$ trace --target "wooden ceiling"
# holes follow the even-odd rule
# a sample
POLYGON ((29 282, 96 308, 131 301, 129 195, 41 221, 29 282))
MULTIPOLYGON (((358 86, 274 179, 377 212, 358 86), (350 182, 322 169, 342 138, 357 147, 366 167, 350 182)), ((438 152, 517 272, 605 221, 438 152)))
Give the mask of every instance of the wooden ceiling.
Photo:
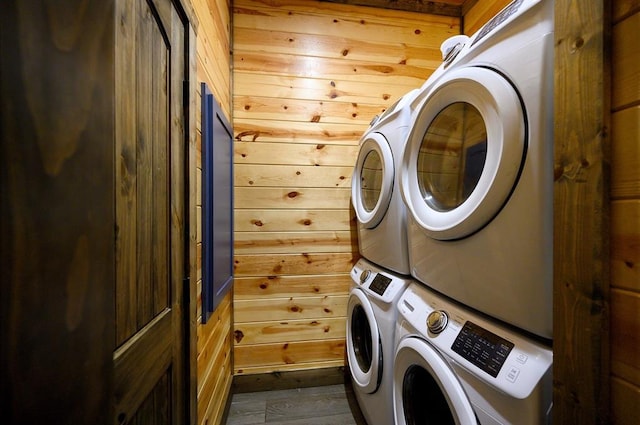
POLYGON ((420 0, 321 0, 331 2, 364 6, 424 13, 458 17, 462 17, 478 0, 438 0, 434 1, 420 0))

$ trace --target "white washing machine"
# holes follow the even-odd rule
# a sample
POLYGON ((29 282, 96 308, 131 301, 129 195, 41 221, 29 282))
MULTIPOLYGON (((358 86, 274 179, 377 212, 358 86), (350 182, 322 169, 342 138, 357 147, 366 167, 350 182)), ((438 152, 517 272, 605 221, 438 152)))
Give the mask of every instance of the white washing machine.
POLYGON ((459 425, 536 424, 551 423, 552 391, 552 349, 524 337, 453 303, 422 285, 412 283, 400 298, 393 382, 395 423, 401 425, 435 423, 440 425, 455 424, 459 425))
POLYGON ((378 118, 374 118, 371 125, 361 138, 359 151, 352 177, 352 202, 358 221, 358 240, 360 254, 380 267, 402 274, 410 274, 408 255, 406 210, 399 191, 399 169, 404 148, 411 123, 411 111, 408 106, 418 92, 417 89, 406 94, 390 107, 378 118))
POLYGON ((552 340, 553 222, 553 0, 515 0, 471 37, 457 36, 444 43, 445 61, 423 86, 412 106, 414 123, 404 152, 401 170, 401 190, 408 212, 408 231, 409 255, 412 275, 428 286, 466 305, 539 336, 552 340))
POLYGON ((392 392, 392 378, 395 343, 394 339, 397 315, 397 301, 410 282, 407 278, 381 269, 361 258, 350 271, 353 282, 348 303, 347 322, 347 356, 353 389, 364 417, 369 425, 388 425, 393 423, 392 392))

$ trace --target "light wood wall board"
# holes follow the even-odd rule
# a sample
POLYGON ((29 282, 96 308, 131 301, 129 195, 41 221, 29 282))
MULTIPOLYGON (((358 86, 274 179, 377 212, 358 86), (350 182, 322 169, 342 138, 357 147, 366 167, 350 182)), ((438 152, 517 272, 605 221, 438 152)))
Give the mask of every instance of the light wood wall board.
POLYGON ((338 231, 347 230, 355 231, 355 214, 352 209, 331 210, 321 209, 303 210, 305 209, 275 210, 251 209, 246 209, 242 210, 236 210, 234 228, 236 232, 258 231, 269 232, 277 232, 300 231, 304 230, 311 231, 334 230, 338 231))
POLYGON ((351 190, 347 188, 295 188, 287 187, 279 188, 257 187, 236 187, 234 193, 235 204, 237 209, 249 208, 302 209, 348 209, 350 205, 350 200, 351 190))
POLYGON ((352 281, 349 275, 341 274, 323 274, 323 275, 291 276, 269 276, 259 277, 237 278, 234 284, 234 300, 249 300, 261 298, 270 298, 293 297, 297 298, 306 297, 313 297, 329 295, 343 295, 349 292, 352 281))
POLYGON ((303 100, 274 98, 254 95, 255 96, 234 96, 234 101, 237 106, 235 112, 235 119, 260 120, 278 120, 285 116, 291 121, 334 123, 368 125, 374 116, 382 114, 386 108, 379 105, 363 104, 344 102, 327 102, 320 100, 303 100))
POLYGON ((339 318, 329 318, 306 320, 275 321, 244 323, 235 327, 234 334, 234 342, 235 346, 256 344, 277 343, 284 340, 293 341, 320 340, 330 338, 345 338, 346 330, 346 320, 343 316, 339 318))
MULTIPOLYGON (((367 40, 352 40, 339 33, 309 34, 271 30, 267 32, 263 30, 252 28, 236 28, 234 35, 234 47, 240 51, 259 51, 265 44, 269 45, 271 54, 285 54, 297 56, 306 56, 338 59, 345 58, 355 61, 377 63, 408 65, 428 69, 436 69, 442 61, 440 46, 435 43, 431 45, 410 45, 400 42, 375 42, 367 40)), ((443 32, 442 37, 447 38, 458 33, 458 27, 443 32)))
MULTIPOLYGON (((230 333, 232 329, 232 298, 229 294, 204 326, 200 320, 202 309, 201 295, 202 291, 202 253, 201 190, 202 186, 201 159, 201 119, 198 111, 195 122, 196 130, 196 149, 190 166, 196 167, 195 175, 197 179, 195 199, 196 205, 196 260, 197 290, 196 327, 198 360, 197 365, 198 396, 197 405, 198 423, 202 425, 220 422, 230 389, 232 374, 231 356, 232 348, 230 333)), ((230 119, 232 115, 231 82, 231 55, 230 0, 190 0, 198 23, 196 43, 196 57, 197 81, 192 85, 196 95, 196 102, 190 106, 199 111, 201 102, 200 82, 206 82, 209 88, 214 94, 224 114, 230 119)))
POLYGON ((327 78, 318 78, 298 77, 294 75, 271 75, 240 72, 234 72, 234 94, 241 96, 248 96, 257 94, 267 97, 273 97, 281 99, 318 100, 325 102, 340 102, 377 105, 382 104, 388 106, 412 89, 419 87, 423 81, 418 79, 411 79, 407 81, 396 81, 388 76, 381 75, 381 81, 343 80, 327 78))
MULTIPOLYGON (((221 303, 221 308, 212 314, 211 319, 206 324, 202 324, 200 320, 198 321, 197 338, 198 360, 198 370, 203 372, 210 368, 213 353, 219 351, 222 342, 226 336, 226 334, 231 325, 231 297, 227 295, 221 303)), ((198 382, 200 389, 205 380, 198 382)))
POLYGON ((214 94, 225 114, 229 117, 231 116, 231 101, 230 97, 231 77, 230 66, 231 62, 230 51, 230 15, 228 11, 230 4, 229 0, 215 0, 211 1, 201 0, 193 0, 193 5, 199 20, 196 51, 197 59, 197 74, 199 81, 206 81, 214 94))
POLYGON ((484 24, 498 13, 513 0, 493 0, 489 1, 481 0, 476 2, 474 6, 470 8, 464 16, 463 21, 463 30, 466 35, 471 35, 481 28, 484 24))
POLYGON ((611 381, 612 401, 612 412, 611 423, 618 425, 636 425, 637 421, 640 416, 640 388, 631 384, 628 382, 614 376, 611 381))
POLYGON ((429 68, 410 65, 405 63, 393 64, 382 62, 367 62, 343 58, 303 57, 294 56, 287 54, 280 54, 256 52, 248 52, 237 49, 234 53, 235 58, 234 67, 236 72, 250 74, 293 75, 299 77, 348 81, 379 82, 380 77, 393 77, 388 79, 390 84, 400 84, 413 86, 420 85, 437 67, 441 61, 441 55, 438 51, 438 60, 431 61, 435 66, 429 68))
POLYGON ((640 28, 640 12, 637 12, 625 19, 614 26, 612 32, 612 65, 614 69, 612 104, 613 110, 631 106, 640 99, 640 44, 638 41, 638 28, 640 28))
POLYGON ((367 126, 359 123, 349 124, 314 122, 279 121, 273 120, 272 121, 236 119, 235 138, 238 141, 251 142, 300 143, 313 144, 317 146, 322 146, 327 144, 350 145, 356 145, 360 136, 366 130, 367 126))
POLYGON ((300 319, 311 319, 345 317, 348 298, 348 294, 339 294, 337 295, 328 295, 296 298, 292 297, 284 298, 264 298, 249 300, 236 300, 234 304, 234 315, 236 323, 235 328, 240 327, 245 322, 268 321, 274 321, 279 320, 286 321, 300 319))
POLYGON ((614 24, 626 18, 635 13, 640 12, 640 0, 616 0, 612 2, 612 20, 614 24))
POLYGON ((640 49, 638 45, 638 26, 640 22, 640 0, 616 0, 612 6, 613 19, 611 45, 612 56, 611 177, 611 343, 611 414, 615 424, 633 423, 637 419, 640 402, 640 357, 638 336, 640 332, 640 174, 640 128, 638 124, 640 117, 640 82, 640 49))
MULTIPOLYGON (((628 198, 640 198, 640 104, 612 113, 611 134, 612 140, 611 153, 612 157, 611 182, 611 195, 613 199, 628 198)), ((640 51, 638 57, 640 62, 640 51)), ((639 94, 637 100, 640 100, 639 94)))
POLYGON ((623 378, 637 387, 640 387, 640 366, 637 361, 640 359, 640 333, 636 330, 640 329, 640 293, 613 288, 611 292, 612 305, 616 307, 612 309, 611 326, 611 336, 612 346, 611 350, 612 370, 613 375, 623 378))
POLYGON ((235 275, 239 277, 259 276, 302 275, 316 275, 326 273, 331 274, 348 272, 356 261, 357 255, 349 253, 296 253, 292 254, 250 255, 238 255, 235 257, 234 266, 235 275))
POLYGON ((612 202, 611 207, 611 283, 612 287, 630 290, 640 293, 640 199, 630 199, 628 200, 617 200, 612 202))
POLYGON ((231 394, 231 388, 233 381, 233 374, 230 358, 221 369, 225 371, 231 371, 232 373, 224 374, 225 380, 218 382, 214 389, 211 402, 201 417, 203 419, 198 423, 201 425, 207 425, 219 423, 224 416, 226 407, 226 398, 219 397, 220 394, 231 394))
POLYGON ((354 166, 358 148, 357 143, 350 141, 350 145, 336 145, 320 143, 296 143, 240 142, 236 141, 234 145, 234 164, 269 164, 292 165, 306 165, 321 166, 325 165, 336 166, 354 166))
MULTIPOLYGON (((235 263, 234 327, 252 329, 253 336, 262 325, 252 325, 255 321, 279 324, 304 319, 301 315, 310 314, 315 318, 346 322, 346 302, 351 282, 349 272, 354 262, 359 258, 353 209, 350 202, 350 181, 358 150, 359 140, 374 115, 378 115, 408 91, 420 87, 440 61, 439 46, 444 39, 459 32, 459 19, 314 1, 286 0, 236 0, 234 4, 234 94, 235 231, 236 241, 235 263), (340 309, 330 308, 325 303, 340 300, 340 309)), ((234 370, 238 373, 258 373, 343 365, 345 354, 313 357, 344 337, 296 326, 287 326, 286 331, 258 336, 237 346, 234 370), (278 354, 286 343, 308 348, 287 359, 278 354), (276 358, 260 360, 262 350, 276 352, 276 358)))
POLYGON ((210 402, 207 404, 198 405, 198 417, 200 425, 207 425, 211 423, 220 423, 222 415, 226 406, 226 397, 220 396, 223 394, 229 394, 232 380, 232 370, 231 357, 228 351, 220 350, 217 355, 211 370, 211 374, 206 377, 207 382, 202 392, 199 397, 210 402))
MULTIPOLYGON (((315 363, 324 363, 330 361, 344 361, 345 338, 339 338, 337 339, 299 341, 288 343, 264 344, 240 346, 236 346, 234 350, 234 363, 236 369, 251 367, 293 365, 315 363)), ((320 365, 313 365, 317 367, 320 365)))
POLYGON ((309 187, 322 188, 333 187, 350 188, 353 167, 345 166, 340 167, 328 166, 317 166, 307 165, 303 166, 285 165, 257 165, 237 164, 234 168, 234 177, 236 186, 256 187, 280 187, 284 186, 295 187, 309 187))
POLYGON ((286 254, 292 251, 311 253, 334 252, 358 252, 358 246, 357 241, 353 241, 351 232, 347 231, 312 231, 294 232, 288 233, 272 232, 242 232, 236 233, 234 247, 236 254, 240 255, 245 254, 273 254, 282 253, 286 254))

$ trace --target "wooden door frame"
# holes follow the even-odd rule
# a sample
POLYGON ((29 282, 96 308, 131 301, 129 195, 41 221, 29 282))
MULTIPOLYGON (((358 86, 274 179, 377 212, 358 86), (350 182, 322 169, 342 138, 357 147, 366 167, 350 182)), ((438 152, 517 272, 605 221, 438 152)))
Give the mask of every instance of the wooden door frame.
POLYGON ((189 418, 189 423, 193 425, 197 424, 197 266, 197 173, 196 114, 199 109, 197 103, 197 59, 196 55, 197 39, 196 33, 197 23, 194 12, 189 0, 178 0, 181 4, 189 19, 185 50, 188 56, 186 74, 189 80, 184 83, 188 98, 184 99, 186 103, 187 159, 186 175, 187 180, 186 211, 188 223, 185 227, 188 233, 187 238, 187 276, 188 280, 185 284, 185 310, 188 315, 188 328, 185 333, 187 348, 185 375, 189 377, 187 393, 188 394, 187 407, 189 418))
POLYGON ((186 344, 185 349, 185 376, 188 380, 186 391, 187 398, 186 403, 187 423, 193 425, 197 424, 197 249, 197 172, 196 115, 199 110, 197 103, 197 56, 196 58, 198 20, 190 0, 172 0, 185 24, 186 29, 184 51, 186 55, 185 70, 186 80, 183 85, 184 90, 185 130, 185 202, 184 209, 187 222, 185 226, 186 233, 185 238, 186 245, 184 248, 186 257, 184 291, 183 295, 184 311, 187 317, 184 335, 186 344))

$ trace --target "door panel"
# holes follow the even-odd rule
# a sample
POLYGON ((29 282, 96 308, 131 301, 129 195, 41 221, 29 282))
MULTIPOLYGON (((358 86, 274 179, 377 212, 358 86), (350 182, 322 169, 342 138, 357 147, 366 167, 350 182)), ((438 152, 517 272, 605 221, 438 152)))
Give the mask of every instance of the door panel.
POLYGON ((186 26, 170 0, 119 0, 117 4, 118 29, 116 37, 116 101, 119 107, 116 119, 116 229, 116 336, 114 357, 115 379, 115 423, 182 423, 185 417, 184 331, 186 318, 183 307, 182 284, 185 273, 184 203, 185 151, 183 84, 185 77, 184 43, 186 26))

